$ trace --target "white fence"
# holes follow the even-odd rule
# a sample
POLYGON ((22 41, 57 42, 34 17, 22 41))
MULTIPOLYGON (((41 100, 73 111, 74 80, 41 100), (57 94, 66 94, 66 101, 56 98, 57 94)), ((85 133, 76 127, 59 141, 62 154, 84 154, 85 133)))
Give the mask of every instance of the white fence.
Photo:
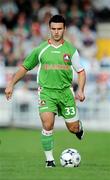
MULTIPOLYGON (((34 89, 37 89, 37 84, 35 83, 36 77, 35 79, 36 70, 31 72, 28 75, 28 79, 25 79, 26 83, 23 83, 23 81, 16 86, 12 99, 9 101, 7 101, 3 91, 0 95, 0 126, 22 127, 31 128, 37 128, 41 127, 41 124, 38 112, 37 95, 37 91, 34 89)), ((86 92, 86 98, 85 102, 82 103, 78 102, 77 103, 79 110, 80 117, 83 121, 85 129, 104 130, 110 130, 110 78, 110 74, 107 72, 99 72, 101 73, 89 74, 88 75, 86 89, 85 94, 86 92)), ((61 118, 56 117, 55 127, 60 128, 65 127, 63 119, 61 118)), ((11 68, 6 71, 6 77, 10 77, 13 72, 11 68)))

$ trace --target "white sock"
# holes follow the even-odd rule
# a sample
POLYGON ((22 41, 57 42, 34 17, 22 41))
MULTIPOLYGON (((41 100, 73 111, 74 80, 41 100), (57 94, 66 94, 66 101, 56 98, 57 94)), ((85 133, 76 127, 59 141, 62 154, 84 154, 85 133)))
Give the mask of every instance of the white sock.
POLYGON ((46 158, 47 161, 53 161, 54 159, 53 155, 53 151, 51 150, 49 151, 44 151, 46 158))

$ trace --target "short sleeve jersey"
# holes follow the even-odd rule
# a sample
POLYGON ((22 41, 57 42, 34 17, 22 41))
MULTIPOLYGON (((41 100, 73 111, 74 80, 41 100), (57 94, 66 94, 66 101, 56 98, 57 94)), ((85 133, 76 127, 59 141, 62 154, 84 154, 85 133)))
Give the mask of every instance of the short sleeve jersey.
POLYGON ((73 58, 76 51, 78 51, 67 41, 65 41, 57 47, 53 45, 48 41, 44 41, 46 42, 41 43, 38 47, 34 49, 30 55, 26 57, 23 63, 23 65, 27 70, 31 70, 32 69, 37 65, 39 64, 39 68, 37 76, 37 81, 39 86, 46 88, 53 89, 62 89, 68 87, 72 85, 73 73, 73 69, 75 69, 76 71, 79 71, 83 69, 79 67, 79 69, 77 70, 74 67, 74 63, 75 59, 73 58))

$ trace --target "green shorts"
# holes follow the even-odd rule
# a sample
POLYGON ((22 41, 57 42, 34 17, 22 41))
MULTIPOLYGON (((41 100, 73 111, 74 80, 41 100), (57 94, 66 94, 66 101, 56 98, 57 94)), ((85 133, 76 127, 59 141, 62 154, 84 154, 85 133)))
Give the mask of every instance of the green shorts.
POLYGON ((66 88, 62 90, 55 90, 44 88, 39 88, 38 93, 39 101, 38 105, 39 103, 39 113, 46 112, 53 112, 59 116, 63 116, 65 120, 66 119, 70 119, 71 122, 71 118, 74 118, 74 122, 75 120, 79 120, 78 114, 75 101, 74 98, 74 96, 72 88, 66 88))

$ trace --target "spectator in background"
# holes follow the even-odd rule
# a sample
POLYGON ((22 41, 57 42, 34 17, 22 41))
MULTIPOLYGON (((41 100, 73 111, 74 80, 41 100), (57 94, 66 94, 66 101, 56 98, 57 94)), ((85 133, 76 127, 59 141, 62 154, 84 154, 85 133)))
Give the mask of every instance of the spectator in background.
POLYGON ((2 9, 0 9, 0 33, 1 37, 4 36, 5 32, 6 34, 7 29, 5 24, 4 23, 4 15, 2 9))
POLYGON ((95 31, 96 33, 96 24, 93 19, 88 16, 85 16, 83 20, 83 23, 88 26, 91 31, 95 31))
POLYGON ((14 34, 14 51, 15 55, 18 60, 18 64, 21 63, 21 62, 25 55, 25 52, 23 51, 23 47, 22 49, 24 43, 29 36, 29 26, 26 16, 25 12, 20 12, 22 13, 19 13, 16 26, 15 26, 13 30, 14 34))
POLYGON ((22 37, 22 36, 17 35, 13 32, 15 31, 9 30, 8 29, 3 40, 2 45, 1 53, 4 58, 3 57, 5 64, 5 66, 16 66, 20 64, 18 63, 21 63, 24 56, 23 55, 22 47, 24 40, 22 37))
POLYGON ((15 16, 17 14, 19 10, 18 9, 17 5, 15 1, 3 0, 1 5, 1 9, 2 9, 5 16, 8 17, 9 13, 12 12, 15 16))
POLYGON ((50 2, 49 0, 45 0, 44 6, 39 10, 38 15, 38 20, 42 23, 45 15, 47 12, 53 15, 58 14, 59 13, 57 7, 53 6, 50 2))
POLYGON ((67 3, 63 1, 58 1, 57 6, 60 14, 64 17, 66 17, 64 18, 68 20, 69 8, 69 7, 68 3, 67 3))
POLYGON ((39 10, 41 7, 40 1, 38 0, 32 0, 32 5, 31 3, 32 8, 31 17, 32 20, 38 20, 38 14, 39 10))
POLYGON ((96 30, 96 24, 97 20, 95 12, 95 10, 94 10, 90 0, 86 0, 83 2, 83 6, 82 9, 83 7, 84 17, 83 18, 84 24, 87 24, 91 30, 97 31, 96 30))
POLYGON ((41 30, 40 23, 37 21, 33 22, 32 21, 31 28, 31 32, 30 30, 31 34, 30 39, 28 40, 30 40, 32 44, 32 48, 33 48, 39 45, 43 40, 41 33, 41 30))
POLYGON ((41 24, 41 34, 43 39, 46 40, 48 37, 49 39, 49 28, 48 23, 51 16, 52 16, 50 12, 46 12, 44 16, 43 22, 41 24))
POLYGON ((0 50, 1 52, 3 40, 5 37, 7 30, 6 26, 3 22, 4 16, 2 9, 0 9, 0 50))
POLYGON ((14 29, 15 35, 20 36, 18 37, 22 36, 24 38, 28 37, 29 33, 29 26, 28 26, 25 12, 21 12, 18 17, 17 22, 17 23, 14 29))
POLYGON ((9 29, 13 29, 13 27, 14 27, 16 23, 16 19, 17 17, 16 16, 18 12, 18 9, 16 3, 13 1, 4 0, 1 5, 1 8, 3 12, 4 16, 4 20, 3 21, 7 28, 9 29))
POLYGON ((69 23, 67 29, 66 36, 67 34, 67 38, 73 45, 74 43, 74 46, 78 49, 80 49, 81 45, 81 39, 80 41, 81 37, 81 33, 79 28, 77 27, 75 22, 73 18, 71 19, 69 19, 69 23), (77 37, 76 35, 77 33, 77 37))
POLYGON ((16 2, 17 7, 20 13, 21 12, 25 12, 26 15, 29 19, 29 17, 31 14, 32 13, 31 4, 32 1, 30 0, 14 0, 14 2, 16 2))
POLYGON ((92 58, 96 56, 97 49, 96 42, 96 33, 91 30, 90 29, 87 25, 84 24, 81 28, 81 42, 82 44, 80 48, 80 52, 82 56, 88 58, 92 58))
POLYGON ((103 21, 101 22, 105 21, 109 21, 110 19, 110 0, 103 0, 105 1, 97 0, 92 0, 91 2, 97 14, 98 20, 99 21, 103 21))
POLYGON ((13 47, 13 43, 7 39, 6 38, 3 42, 3 49, 2 50, 4 58, 5 66, 9 66, 7 67, 12 66, 16 66, 17 64, 17 63, 14 56, 13 47))
POLYGON ((29 37, 25 39, 26 40, 22 42, 22 51, 24 55, 22 56, 25 56, 29 54, 33 48, 37 46, 41 43, 43 39, 41 33, 40 25, 38 21, 34 21, 36 22, 32 22, 30 29, 30 32, 29 37))
POLYGON ((74 19, 74 21, 76 25, 76 26, 80 28, 82 24, 83 18, 83 12, 81 11, 76 3, 74 3, 70 6, 70 10, 69 17, 72 19, 74 19))
MULTIPOLYGON (((18 60, 19 58, 18 63, 19 65, 27 54, 28 55, 32 49, 36 46, 37 46, 41 43, 43 39, 41 34, 40 25, 38 21, 33 21, 30 25, 30 31, 28 32, 28 36, 23 35, 19 34, 18 33, 17 42, 15 45, 16 46, 15 51, 15 53, 18 60)), ((16 36, 15 37, 16 39, 16 36)))
POLYGON ((7 29, 9 29, 13 30, 13 29, 16 24, 16 15, 12 12, 14 11, 10 11, 7 13, 7 17, 4 18, 4 24, 6 25, 7 29))

